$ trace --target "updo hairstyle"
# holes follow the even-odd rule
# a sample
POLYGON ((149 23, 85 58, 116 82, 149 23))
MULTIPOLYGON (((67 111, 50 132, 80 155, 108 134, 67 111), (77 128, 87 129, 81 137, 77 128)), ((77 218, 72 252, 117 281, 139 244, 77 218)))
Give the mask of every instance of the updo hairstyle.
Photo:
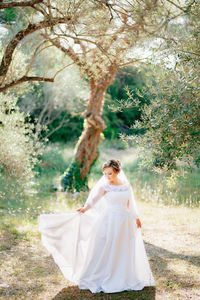
POLYGON ((118 160, 113 159, 109 160, 103 164, 102 169, 103 172, 106 168, 111 167, 113 168, 114 172, 118 173, 119 171, 120 173, 121 167, 121 162, 118 160))

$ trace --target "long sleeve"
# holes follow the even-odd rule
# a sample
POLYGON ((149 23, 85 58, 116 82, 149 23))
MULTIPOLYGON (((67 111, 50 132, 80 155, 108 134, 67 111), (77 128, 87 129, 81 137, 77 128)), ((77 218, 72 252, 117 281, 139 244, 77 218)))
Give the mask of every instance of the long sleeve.
POLYGON ((105 193, 105 190, 103 186, 100 186, 95 192, 91 192, 88 197, 85 203, 84 207, 87 207, 85 206, 90 205, 92 208, 97 202, 97 201, 103 197, 105 193))
POLYGON ((130 194, 129 192, 130 196, 129 201, 129 205, 128 209, 131 214, 132 214, 135 219, 139 218, 139 215, 135 199, 132 187, 131 186, 130 184, 129 188, 130 194))

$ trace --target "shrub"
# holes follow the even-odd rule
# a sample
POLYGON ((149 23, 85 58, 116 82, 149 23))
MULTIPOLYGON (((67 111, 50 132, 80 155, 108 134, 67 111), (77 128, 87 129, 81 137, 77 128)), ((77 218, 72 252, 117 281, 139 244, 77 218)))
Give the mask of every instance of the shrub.
POLYGON ((1 93, 0 98, 0 169, 1 183, 3 182, 1 189, 1 198, 6 196, 6 192, 9 191, 15 197, 17 193, 21 193, 25 192, 30 193, 34 183, 34 175, 33 168, 37 160, 37 156, 41 150, 41 144, 34 133, 33 125, 28 124, 24 122, 24 114, 20 112, 18 107, 16 104, 18 98, 10 95, 2 95, 1 93))

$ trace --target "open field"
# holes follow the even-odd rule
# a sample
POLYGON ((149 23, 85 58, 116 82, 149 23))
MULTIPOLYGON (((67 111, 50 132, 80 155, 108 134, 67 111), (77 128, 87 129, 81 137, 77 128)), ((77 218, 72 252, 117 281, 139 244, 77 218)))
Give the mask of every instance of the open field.
MULTIPOLYGON (((200 232, 199 207, 188 207, 181 205, 166 205, 155 196, 163 198, 162 193, 158 194, 155 184, 159 182, 158 177, 151 178, 150 173, 137 171, 136 155, 132 149, 122 150, 106 149, 101 154, 100 161, 93 170, 96 179, 100 174, 99 169, 102 161, 113 155, 122 160, 123 166, 131 179, 136 194, 143 227, 143 235, 149 259, 156 282, 156 288, 147 288, 138 292, 125 292, 113 294, 92 294, 88 291, 81 291, 64 279, 60 271, 48 253, 40 243, 40 236, 38 232, 37 215, 42 212, 47 211, 56 212, 73 210, 84 202, 87 194, 71 195, 66 193, 49 191, 52 184, 58 182, 59 170, 55 170, 58 162, 52 167, 48 164, 49 154, 43 162, 42 168, 44 172, 39 179, 41 183, 38 195, 33 198, 18 201, 14 200, 1 204, 0 245, 0 259, 1 263, 0 274, 0 299, 40 299, 44 300, 51 299, 63 300, 78 299, 82 300, 93 299, 138 299, 143 300, 154 299, 159 300, 172 299, 177 300, 200 299, 200 232), (150 202, 154 194, 156 200, 150 202), (146 182, 150 184, 148 190, 146 182), (148 201, 144 201, 145 196, 148 201)), ((169 190, 168 196, 179 197, 181 188, 189 196, 189 184, 184 185, 183 181, 178 184, 177 191, 169 190)), ((63 157, 69 160, 73 153, 69 148, 59 152, 63 157)), ((192 175, 194 179, 192 197, 197 197, 197 170, 196 176, 192 175)), ((60 157, 60 166, 64 163, 60 157)), ((90 184, 94 183, 90 179, 90 184)))

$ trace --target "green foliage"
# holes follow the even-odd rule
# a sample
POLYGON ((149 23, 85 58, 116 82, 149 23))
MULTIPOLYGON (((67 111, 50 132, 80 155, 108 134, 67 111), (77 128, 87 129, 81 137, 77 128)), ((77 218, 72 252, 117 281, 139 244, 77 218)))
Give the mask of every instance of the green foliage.
POLYGON ((124 150, 128 148, 129 148, 129 144, 126 140, 118 139, 120 138, 116 139, 118 138, 114 139, 106 139, 103 143, 104 147, 107 148, 111 148, 119 150, 124 150))
POLYGON ((199 34, 200 22, 198 17, 200 10, 199 2, 195 2, 191 9, 186 12, 185 17, 169 24, 166 39, 165 50, 160 57, 160 65, 155 65, 150 67, 151 71, 146 74, 148 78, 148 89, 144 92, 151 97, 150 105, 142 107, 142 122, 135 122, 134 128, 145 130, 145 135, 136 137, 135 141, 143 147, 141 153, 146 159, 146 164, 156 168, 166 170, 176 168, 178 160, 189 164, 199 166, 199 156, 200 142, 199 138, 200 130, 200 124, 199 120, 200 112, 200 92, 199 88, 200 84, 200 51, 199 34))
POLYGON ((67 114, 63 112, 61 112, 57 118, 52 123, 52 124, 48 126, 49 133, 53 132, 53 133, 49 136, 49 140, 52 142, 68 142, 73 141, 80 137, 81 133, 83 129, 83 117, 79 116, 73 116, 71 113, 67 114), (64 117, 68 119, 68 122, 60 128, 54 132, 53 130, 58 127, 64 117))
MULTIPOLYGON (((79 99, 81 95, 85 97, 86 91, 87 89, 81 81, 78 74, 76 74, 77 70, 70 70, 64 74, 66 78, 73 72, 73 77, 80 90, 77 94, 74 94, 73 88, 67 85, 68 91, 66 97, 66 87, 67 81, 59 84, 59 89, 52 84, 50 87, 48 84, 42 83, 34 86, 32 91, 19 99, 18 104, 21 110, 30 114, 31 118, 31 122, 37 125, 38 119, 42 127, 47 123, 47 130, 43 133, 42 131, 42 137, 47 136, 51 142, 67 142, 75 140, 80 136, 83 129, 83 117, 78 112, 85 109, 80 102, 84 100, 79 99)), ((138 91, 142 91, 145 86, 145 79, 142 72, 131 67, 126 67, 119 71, 114 82, 112 84, 108 89, 106 99, 103 116, 107 127, 104 131, 104 136, 108 139, 113 139, 113 145, 122 149, 127 147, 127 144, 122 141, 117 142, 121 133, 132 134, 139 132, 131 127, 132 123, 140 118, 140 107, 149 102, 148 98, 139 95, 138 91), (132 101, 129 101, 129 97, 127 94, 127 88, 132 90, 131 96, 139 102, 139 107, 135 106, 132 101), (129 104, 124 108, 127 103, 128 100, 129 104)))
POLYGON ((9 23, 11 26, 12 24, 16 19, 19 14, 19 10, 16 8, 6 8, 8 9, 1 10, 0 13, 0 23, 7 23, 5 24, 9 23))
MULTIPOLYGON (((27 20, 25 16, 26 14, 27 16, 27 17, 31 15, 32 11, 30 7, 24 7, 23 10, 18 8, 12 7, 14 8, 7 8, 2 10, 1 8, 0 13, 0 24, 7 24, 10 26, 16 27, 16 22, 19 26, 20 23, 24 25, 27 24, 27 20)), ((15 27, 14 31, 16 29, 15 27)), ((11 27, 10 29, 12 30, 11 27)))
POLYGON ((142 97, 149 99, 149 102, 143 106, 139 106, 136 98, 132 97, 131 91, 129 90, 129 100, 141 110, 141 114, 139 119, 135 121, 132 127, 137 135, 127 136, 127 133, 122 134, 122 139, 126 140, 130 140, 140 145, 140 155, 144 159, 143 163, 146 167, 153 168, 158 172, 165 171, 176 168, 177 164, 180 160, 184 163, 199 166, 199 156, 200 140, 199 142, 200 126, 199 118, 200 112, 200 95, 199 91, 200 81, 200 61, 199 34, 200 22, 198 17, 200 12, 200 6, 198 2, 194 2, 184 15, 176 20, 169 23, 167 29, 164 40, 160 34, 160 52, 152 58, 151 64, 148 65, 144 74, 146 85, 143 89, 135 91, 142 97))
POLYGON ((118 139, 120 134, 128 134, 128 135, 137 133, 139 132, 130 126, 136 121, 140 119, 141 112, 140 111, 141 107, 146 103, 147 104, 149 100, 147 95, 143 96, 141 95, 141 91, 145 88, 146 84, 144 75, 144 71, 141 71, 131 66, 124 68, 119 70, 113 83, 108 88, 103 117, 105 121, 107 127, 104 131, 105 138, 114 139, 118 139), (132 99, 137 103, 139 105, 135 105, 132 99), (126 92, 131 90, 131 95, 126 92), (130 100, 130 95, 132 98, 130 100))
POLYGON ((68 191, 69 192, 75 192, 86 191, 88 190, 87 179, 88 178, 84 178, 84 180, 82 180, 80 172, 81 166, 79 162, 73 161, 69 166, 67 169, 61 182, 63 189, 68 191))
POLYGON ((31 189, 34 184, 34 175, 33 168, 37 160, 37 156, 40 152, 41 146, 33 132, 33 126, 24 122, 24 114, 19 111, 19 108, 16 104, 17 98, 12 95, 4 95, 0 94, 0 141, 1 139, 0 148, 0 166, 1 188, 0 198, 4 199, 9 191, 11 197, 15 197, 23 192, 30 193, 31 189))
MULTIPOLYGON (((133 183, 136 197, 139 200, 147 202, 158 203, 166 205, 174 205, 172 206, 182 205, 190 207, 199 207, 200 174, 200 170, 190 167, 184 166, 177 166, 176 170, 172 170, 165 172, 156 173, 148 167, 148 168, 143 164, 143 160, 140 158, 131 163, 125 165, 124 168, 131 179, 133 183)), ((137 152, 140 152, 140 148, 138 148, 137 152)))
POLYGON ((37 175, 37 177, 40 176, 45 173, 46 174, 52 173, 52 175, 55 175, 61 172, 64 172, 66 167, 66 163, 63 157, 63 153, 62 153, 66 147, 66 145, 64 144, 55 144, 52 148, 51 144, 47 144, 46 147, 45 151, 38 158, 38 162, 35 166, 34 170, 36 171, 37 175))
POLYGON ((199 79, 196 72, 192 72, 191 66, 187 64, 185 67, 184 71, 171 70, 167 70, 156 68, 156 72, 154 75, 155 83, 150 85, 149 86, 149 90, 154 96, 149 106, 145 106, 142 110, 142 122, 136 122, 134 128, 144 128, 147 132, 142 136, 138 136, 136 140, 139 143, 144 146, 144 150, 152 153, 151 158, 154 166, 164 168, 174 168, 177 159, 186 160, 195 159, 196 154, 200 144, 199 140, 200 126, 199 122, 200 108, 200 103, 198 97, 198 93, 199 79))
MULTIPOLYGON (((83 105, 85 99, 88 95, 88 90, 85 81, 80 78, 80 74, 76 68, 71 68, 63 71, 62 76, 56 78, 56 82, 51 84, 43 83, 35 85, 31 91, 20 97, 18 104, 21 111, 28 112, 31 118, 31 122, 34 123, 38 131, 42 138, 47 137, 52 142, 68 142, 77 139, 81 134, 83 127, 83 118, 80 113, 86 108, 83 105), (71 85, 71 80, 73 81, 73 85, 71 85), (45 131, 42 129, 45 128, 45 131)), ((58 67, 61 62, 63 62, 63 57, 52 51, 54 53, 49 53, 49 56, 54 54, 58 56, 56 63, 54 58, 52 58, 58 67)), ((48 71, 56 67, 49 65, 47 61, 46 66, 48 71)), ((28 121, 30 122, 30 117, 28 121)))

